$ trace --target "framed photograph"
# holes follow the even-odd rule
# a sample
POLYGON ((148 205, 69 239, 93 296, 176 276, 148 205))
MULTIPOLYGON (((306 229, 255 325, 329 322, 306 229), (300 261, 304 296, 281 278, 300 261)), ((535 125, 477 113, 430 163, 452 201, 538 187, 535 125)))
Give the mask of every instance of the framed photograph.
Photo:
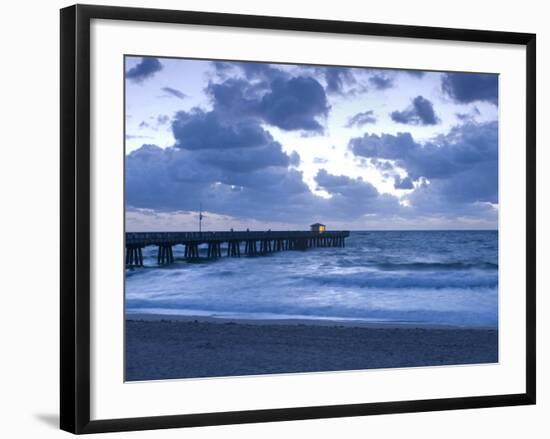
POLYGON ((75 5, 61 10, 61 428, 73 434, 535 404, 535 39, 534 34, 164 10, 75 5))

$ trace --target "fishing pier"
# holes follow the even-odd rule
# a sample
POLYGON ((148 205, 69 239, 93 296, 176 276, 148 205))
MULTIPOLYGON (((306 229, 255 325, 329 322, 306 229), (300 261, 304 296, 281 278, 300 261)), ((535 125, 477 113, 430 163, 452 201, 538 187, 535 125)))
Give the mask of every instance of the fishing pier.
POLYGON ((143 249, 149 246, 154 246, 158 247, 157 260, 157 265, 168 265, 174 263, 174 246, 184 246, 184 259, 198 259, 201 255, 199 246, 206 247, 206 253, 203 257, 213 259, 222 257, 261 256, 276 252, 292 250, 303 250, 321 247, 345 247, 345 238, 349 237, 349 231, 326 231, 323 226, 322 230, 316 229, 312 226, 312 231, 252 231, 196 232, 126 232, 125 236, 126 264, 127 268, 144 266, 143 249))

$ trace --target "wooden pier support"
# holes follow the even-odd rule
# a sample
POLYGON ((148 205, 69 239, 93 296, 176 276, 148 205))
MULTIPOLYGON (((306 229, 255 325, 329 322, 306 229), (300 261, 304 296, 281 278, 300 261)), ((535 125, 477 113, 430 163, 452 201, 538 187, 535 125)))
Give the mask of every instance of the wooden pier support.
POLYGON ((173 249, 172 245, 168 244, 162 244, 158 246, 157 260, 157 264, 160 265, 165 265, 172 264, 174 261, 173 249))
POLYGON ((194 259, 199 258, 199 251, 198 244, 194 243, 185 243, 185 252, 184 257, 187 259, 194 259))
POLYGON ((260 240, 260 253, 263 254, 269 253, 272 252, 272 243, 270 239, 260 240))
POLYGON ((298 250, 302 251, 307 250, 308 246, 308 242, 307 239, 303 238, 298 238, 300 239, 296 239, 295 242, 294 250, 298 250))
POLYGON ((206 254, 208 258, 220 258, 222 254, 222 245, 227 247, 226 253, 228 257, 241 257, 241 243, 244 243, 244 255, 251 256, 265 255, 270 253, 291 250, 304 250, 312 248, 335 247, 345 247, 345 238, 349 237, 349 231, 326 231, 321 233, 310 231, 277 231, 255 232, 249 230, 241 232, 150 232, 127 232, 125 247, 125 264, 127 268, 140 267, 144 265, 143 248, 150 246, 158 247, 157 264, 161 266, 174 263, 173 247, 177 245, 184 245, 185 259, 195 259, 200 257, 199 245, 207 245, 206 254))
POLYGON ((245 254, 248 256, 255 256, 259 253, 258 252, 256 244, 256 240, 247 240, 245 243, 245 254))
POLYGON ((132 268, 140 266, 139 267, 143 266, 143 255, 141 247, 126 247, 126 256, 125 261, 126 267, 132 268))
POLYGON ((219 242, 211 242, 209 243, 208 244, 207 257, 210 258, 219 258, 222 256, 221 251, 221 243, 219 242))
POLYGON ((230 257, 240 257, 240 242, 238 241, 232 241, 228 242, 227 252, 227 256, 230 257))

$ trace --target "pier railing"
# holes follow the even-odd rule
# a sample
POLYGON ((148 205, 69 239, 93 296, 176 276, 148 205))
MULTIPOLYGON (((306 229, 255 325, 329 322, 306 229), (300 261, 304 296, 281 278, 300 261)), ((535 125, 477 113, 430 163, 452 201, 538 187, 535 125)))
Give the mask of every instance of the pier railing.
POLYGON ((125 237, 126 257, 126 263, 127 267, 143 266, 143 248, 149 246, 158 246, 157 263, 161 265, 170 264, 174 262, 173 246, 184 245, 184 259, 191 259, 199 258, 201 254, 199 250, 200 245, 207 245, 206 258, 218 258, 222 256, 222 244, 228 257, 253 256, 263 255, 269 253, 288 250, 305 250, 318 247, 345 247, 345 240, 349 235, 349 231, 325 231, 321 233, 312 231, 266 231, 180 232, 127 232, 125 237))

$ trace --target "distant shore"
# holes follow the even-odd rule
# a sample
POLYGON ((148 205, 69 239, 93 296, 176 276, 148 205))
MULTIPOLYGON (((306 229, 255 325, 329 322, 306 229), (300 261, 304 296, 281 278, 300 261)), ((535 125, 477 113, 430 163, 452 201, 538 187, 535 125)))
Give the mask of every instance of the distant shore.
POLYGON ((472 329, 419 325, 407 323, 400 324, 368 323, 355 321, 265 320, 258 321, 187 316, 174 316, 143 314, 127 314, 126 319, 126 381, 232 376, 406 367, 494 363, 498 361, 498 330, 488 328, 476 328, 472 329))

